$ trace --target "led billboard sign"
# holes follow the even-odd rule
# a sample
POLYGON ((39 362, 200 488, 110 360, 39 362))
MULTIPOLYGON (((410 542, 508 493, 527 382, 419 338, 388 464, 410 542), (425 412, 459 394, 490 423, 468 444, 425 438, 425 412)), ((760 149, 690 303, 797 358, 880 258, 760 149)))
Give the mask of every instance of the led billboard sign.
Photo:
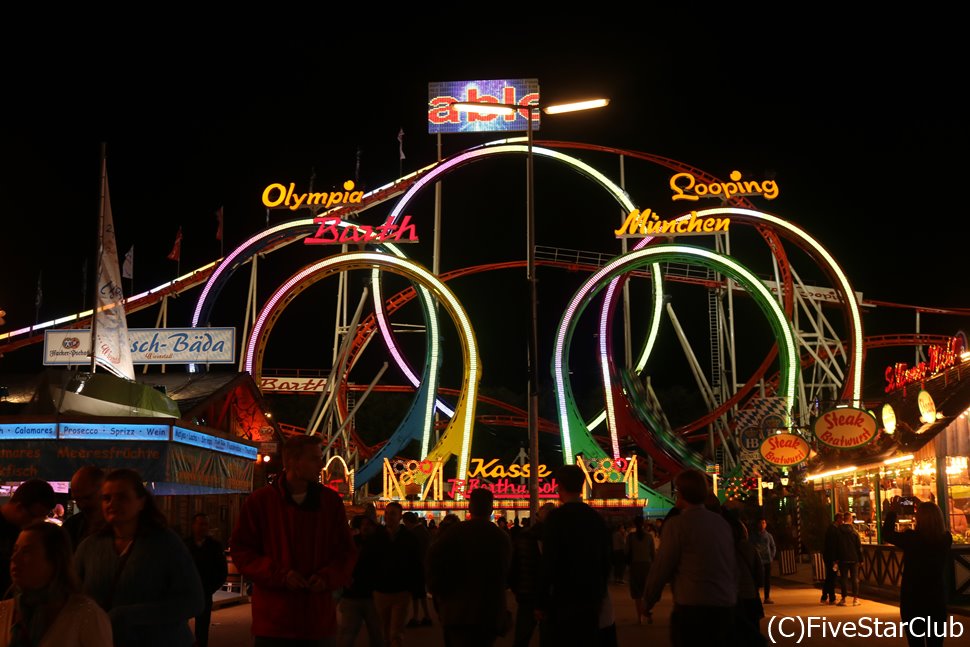
POLYGON ((527 131, 530 111, 532 114, 533 130, 539 130, 539 111, 527 107, 539 103, 539 88, 538 79, 515 79, 511 80, 484 80, 429 83, 428 133, 494 132, 499 131, 527 131), (524 108, 510 115, 481 114, 452 110, 450 105, 457 102, 478 102, 513 105, 520 105, 524 108))

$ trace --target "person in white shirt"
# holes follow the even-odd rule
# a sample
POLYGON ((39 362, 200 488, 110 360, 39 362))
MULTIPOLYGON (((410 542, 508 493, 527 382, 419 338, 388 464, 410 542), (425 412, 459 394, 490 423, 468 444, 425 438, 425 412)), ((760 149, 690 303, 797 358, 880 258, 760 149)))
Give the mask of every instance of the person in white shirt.
POLYGON ((675 477, 680 513, 668 517, 663 525, 659 551, 650 568, 644 595, 644 609, 648 615, 659 599, 667 583, 671 583, 674 605, 670 620, 670 638, 674 647, 684 647, 696 645, 728 646, 734 638, 734 615, 738 597, 738 570, 732 530, 723 516, 704 507, 708 489, 706 474, 696 470, 686 470, 675 477))

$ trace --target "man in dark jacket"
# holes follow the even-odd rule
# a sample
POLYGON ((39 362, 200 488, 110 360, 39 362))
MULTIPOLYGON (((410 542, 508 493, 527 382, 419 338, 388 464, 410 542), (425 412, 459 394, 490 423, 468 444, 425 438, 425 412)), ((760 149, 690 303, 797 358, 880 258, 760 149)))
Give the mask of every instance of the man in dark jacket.
POLYGON ((494 496, 490 490, 479 488, 469 492, 469 519, 456 524, 433 541, 428 553, 428 583, 443 631, 445 645, 492 645, 498 637, 507 633, 512 627, 511 615, 506 604, 506 592, 512 552, 511 542, 508 533, 491 522, 494 496))
POLYGON ((70 494, 78 511, 65 520, 62 526, 67 532, 72 542, 72 547, 75 551, 83 539, 99 530, 103 524, 100 489, 104 479, 104 471, 99 467, 92 465, 85 465, 75 471, 70 482, 70 494))
POLYGON ((389 540, 387 530, 367 514, 355 515, 351 522, 351 529, 355 531, 354 542, 358 549, 358 558, 353 572, 351 584, 343 589, 338 608, 338 621, 339 627, 337 644, 342 647, 356 644, 358 635, 362 626, 366 627, 369 647, 385 647, 380 618, 374 602, 373 590, 383 568, 383 559, 389 540))
POLYGON ((840 528, 842 520, 842 513, 836 513, 832 523, 825 532, 822 556, 825 569, 821 600, 822 604, 836 604, 835 583, 837 568, 840 552, 840 528))
POLYGON ((848 591, 851 590, 853 597, 853 606, 858 606, 860 602, 858 596, 858 565, 861 558, 861 540, 854 527, 852 513, 847 512, 843 514, 843 522, 839 529, 840 544, 839 563, 839 569, 841 581, 841 597, 837 606, 846 606, 848 591))
POLYGON ((382 558, 382 566, 374 587, 373 596, 375 605, 382 624, 382 629, 386 643, 391 646, 403 645, 405 629, 413 598, 424 586, 421 570, 421 558, 418 538, 402 523, 403 509, 399 502, 391 501, 385 506, 384 518, 388 539, 382 558))
MULTIPOLYGON (((528 647, 537 623, 535 616, 536 605, 542 579, 541 546, 545 520, 549 512, 556 507, 555 503, 547 502, 538 510, 538 521, 519 531, 513 540, 513 553, 509 584, 515 597, 517 606, 513 647, 528 647)), ((540 646, 549 644, 548 630, 540 625, 540 646)))
POLYGON ((415 537, 418 544, 420 560, 419 582, 415 587, 412 598, 413 608, 412 617, 407 626, 411 627, 422 626, 430 626, 432 622, 428 607, 425 575, 427 554, 431 539, 431 533, 417 513, 413 511, 404 512, 402 521, 404 525, 415 537))
POLYGON ((207 647, 214 593, 221 589, 228 576, 228 564, 222 544, 209 535, 209 524, 207 514, 200 512, 194 515, 192 522, 192 535, 186 539, 186 543, 198 570, 203 587, 204 608, 202 614, 195 618, 195 627, 196 647, 207 647))
POLYGON ((774 604, 770 596, 772 563, 776 557, 777 549, 773 535, 767 529, 767 523, 765 519, 759 519, 755 531, 750 534, 749 539, 750 543, 755 547, 761 560, 764 571, 763 573, 762 584, 764 596, 764 604, 774 604))
POLYGON ((604 601, 608 594, 608 579, 612 564, 612 543, 609 529, 602 515, 581 500, 586 478, 583 471, 578 465, 564 465, 557 471, 556 478, 561 505, 549 513, 545 521, 542 558, 543 588, 539 601, 540 617, 548 622, 553 634, 553 644, 597 644, 600 639, 600 616, 604 601))

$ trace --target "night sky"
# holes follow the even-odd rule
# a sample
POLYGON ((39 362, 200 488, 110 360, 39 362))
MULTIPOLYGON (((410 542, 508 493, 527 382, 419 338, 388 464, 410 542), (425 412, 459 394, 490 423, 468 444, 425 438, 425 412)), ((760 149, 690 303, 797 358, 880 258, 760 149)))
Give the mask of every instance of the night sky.
MULTIPOLYGON (((425 125, 429 82, 537 77, 545 102, 608 95, 608 109, 546 118, 535 138, 600 144, 667 157, 722 178, 737 169, 747 178, 773 178, 781 189, 776 200, 755 199, 757 207, 798 224, 830 250, 864 298, 909 305, 970 308, 964 286, 965 194, 970 136, 965 100, 965 51, 937 25, 931 32, 901 16, 877 33, 864 21, 805 19, 767 29, 736 15, 737 23, 701 25, 682 17, 621 28, 622 16, 601 27, 585 22, 516 39, 496 54, 482 48, 509 41, 508 26, 466 23, 400 31, 322 30, 317 39, 288 33, 204 32, 151 37, 140 31, 94 38, 66 34, 8 54, 0 186, 3 226, 0 242, 6 270, 0 289, 7 330, 34 323, 37 280, 43 283, 39 322, 77 312, 82 304, 82 267, 91 277, 97 224, 100 144, 106 143, 108 175, 120 253, 134 246, 136 292, 176 277, 177 265, 166 258, 180 226, 183 230, 182 273, 218 258, 215 211, 224 208, 226 251, 267 225, 261 190, 273 181, 326 190, 358 175, 360 189, 374 188, 436 160, 436 140, 425 125), (405 160, 400 161, 397 134, 402 128, 405 160)), ((470 166, 443 183, 442 270, 524 258, 525 162, 516 159, 470 166)), ((485 364, 483 386, 521 394, 525 385, 526 280, 524 270, 502 270, 459 280, 452 287, 472 316, 485 364)), ((539 160, 536 164, 537 243, 542 246, 616 254, 620 246, 611 233, 621 217, 615 203, 566 171, 539 160)), ((332 350, 333 283, 312 293, 281 326, 268 356, 274 367, 328 367, 332 350)), ((563 303, 587 275, 540 267, 540 319, 545 367, 563 303)), ((634 201, 671 217, 682 210, 670 200, 667 169, 628 159, 625 182, 634 201)), ((295 245, 270 256, 262 271, 261 296, 325 250, 295 245)), ((916 316, 913 310, 881 307, 866 310, 866 334, 914 332, 916 316)), ((413 205, 421 242, 405 251, 431 265, 433 198, 430 192, 413 205)), ((672 302, 684 327, 705 330, 706 298, 671 288, 672 302)), ((246 270, 227 287, 212 324, 241 325, 246 270)), ((770 256, 755 236, 738 234, 735 254, 759 274, 771 274, 770 256)), ((661 384, 691 384, 678 349, 647 371, 661 384)), ((41 368, 37 346, 0 357, 0 372, 33 372, 41 368)), ((584 329, 576 338, 577 388, 596 387, 584 372, 595 342, 584 329)), ((950 334, 966 328, 967 318, 923 314, 922 330, 950 334)), ((198 290, 185 294, 170 305, 169 326, 188 326, 198 290)), ((497 137, 442 135, 445 156, 497 137)), ((384 357, 373 343, 355 379, 367 383, 384 357)), ((576 154, 617 180, 619 165, 616 156, 576 154)), ((820 271, 793 252, 793 264, 806 284, 822 280, 820 271)), ((157 309, 130 316, 129 327, 153 327, 157 309)), ((755 366, 769 343, 762 339, 741 350, 755 366)), ((878 361, 912 361, 913 349, 898 349, 878 361)), ((456 386, 461 369, 446 361, 445 385, 456 386)), ((391 202, 369 212, 368 220, 383 220, 391 202)), ((417 310, 402 313, 403 322, 419 323, 417 310)), ((394 369, 384 382, 404 382, 394 369)), ((665 348, 677 346, 668 326, 665 348)), ((286 214, 273 211, 269 222, 281 222, 286 214)), ((707 341, 693 341, 702 354, 707 341)))

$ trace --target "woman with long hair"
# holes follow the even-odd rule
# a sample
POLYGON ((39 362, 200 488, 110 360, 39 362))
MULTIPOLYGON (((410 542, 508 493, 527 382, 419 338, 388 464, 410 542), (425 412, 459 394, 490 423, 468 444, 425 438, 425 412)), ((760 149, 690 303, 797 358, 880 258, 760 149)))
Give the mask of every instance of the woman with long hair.
POLYGON ((911 647, 934 646, 942 645, 947 617, 947 596, 946 573, 952 537, 946 528, 942 510, 937 504, 930 502, 919 502, 916 508, 915 529, 898 533, 895 526, 900 507, 900 497, 893 497, 883 525, 882 539, 903 549, 903 571, 900 590, 900 615, 906 626, 908 643, 911 647))
POLYGON ((38 521, 23 529, 17 538, 10 564, 13 598, 0 603, 0 644, 4 647, 112 647, 112 633, 108 616, 92 599, 80 593, 80 585, 74 570, 72 546, 68 533, 55 523, 38 521))
POLYGON ((197 568, 181 537, 171 530, 139 474, 132 469, 117 469, 106 475, 101 490, 102 513, 105 523, 102 530, 81 542, 76 552, 76 567, 84 589, 109 615, 116 645, 128 647, 190 647, 195 640, 187 622, 203 611, 203 590, 197 568))

